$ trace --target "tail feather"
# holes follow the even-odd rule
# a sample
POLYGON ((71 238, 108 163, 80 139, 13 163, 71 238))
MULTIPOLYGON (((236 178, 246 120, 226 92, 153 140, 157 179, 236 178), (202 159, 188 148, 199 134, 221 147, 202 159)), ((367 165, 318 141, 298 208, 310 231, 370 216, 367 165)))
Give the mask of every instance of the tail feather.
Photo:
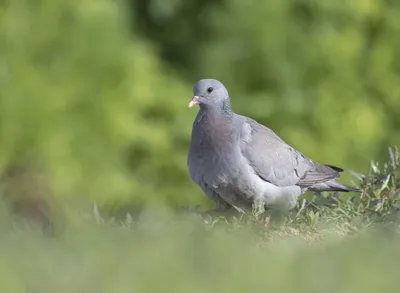
POLYGON ((334 170, 338 172, 342 172, 345 170, 341 168, 333 165, 325 164, 325 166, 327 166, 334 170))
POLYGON ((360 192, 362 191, 358 188, 349 186, 336 181, 337 180, 332 180, 325 182, 316 184, 307 189, 309 190, 318 192, 319 191, 330 191, 349 192, 360 192))

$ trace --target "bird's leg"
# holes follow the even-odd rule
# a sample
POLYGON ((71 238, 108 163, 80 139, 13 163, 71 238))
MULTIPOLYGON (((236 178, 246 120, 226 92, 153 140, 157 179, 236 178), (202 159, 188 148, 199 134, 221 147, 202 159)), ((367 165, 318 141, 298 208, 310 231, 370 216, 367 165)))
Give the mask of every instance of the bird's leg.
POLYGON ((281 210, 279 204, 278 206, 270 204, 269 204, 264 200, 260 200, 262 201, 254 201, 253 204, 253 216, 256 220, 259 223, 263 224, 264 228, 268 228, 269 227, 273 224, 275 224, 281 220, 284 215, 284 210, 281 210))
POLYGON ((264 223, 264 228, 268 228, 269 226, 270 218, 268 215, 266 218, 265 216, 264 223))
POLYGON ((262 213, 265 211, 266 202, 267 201, 263 200, 256 201, 258 200, 254 201, 253 205, 253 209, 256 211, 261 214, 262 213))
POLYGON ((256 220, 260 219, 258 218, 263 215, 265 211, 265 201, 261 200, 255 200, 253 203, 252 212, 253 216, 256 220))

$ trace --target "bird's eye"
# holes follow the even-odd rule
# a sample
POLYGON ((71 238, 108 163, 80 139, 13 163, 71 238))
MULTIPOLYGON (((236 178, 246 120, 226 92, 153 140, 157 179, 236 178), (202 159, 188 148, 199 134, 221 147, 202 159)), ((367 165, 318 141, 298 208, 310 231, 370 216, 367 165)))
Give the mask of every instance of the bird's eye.
POLYGON ((209 87, 207 90, 208 93, 210 93, 214 90, 213 87, 209 87))

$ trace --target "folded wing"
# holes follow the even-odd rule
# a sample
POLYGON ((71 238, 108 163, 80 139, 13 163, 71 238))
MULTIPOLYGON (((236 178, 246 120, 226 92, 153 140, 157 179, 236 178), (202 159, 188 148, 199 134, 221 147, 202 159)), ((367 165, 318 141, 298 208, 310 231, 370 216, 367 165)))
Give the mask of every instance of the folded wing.
POLYGON ((241 152, 258 176, 264 180, 269 182, 277 186, 288 186, 297 185, 303 188, 310 187, 315 184, 328 181, 338 177, 342 169, 334 166, 320 164, 311 160, 287 144, 281 139, 270 129, 249 118, 242 116, 245 122, 242 125, 240 137, 240 144, 241 152))

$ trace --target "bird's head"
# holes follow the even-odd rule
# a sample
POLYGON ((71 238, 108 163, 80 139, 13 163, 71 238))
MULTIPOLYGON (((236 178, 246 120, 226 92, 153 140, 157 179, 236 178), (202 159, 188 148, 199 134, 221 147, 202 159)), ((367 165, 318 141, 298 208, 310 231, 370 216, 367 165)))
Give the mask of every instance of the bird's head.
POLYGON ((194 96, 189 104, 189 108, 191 108, 198 103, 200 107, 221 108, 226 107, 224 106, 229 106, 229 97, 228 92, 222 83, 217 80, 213 79, 203 79, 198 81, 195 85, 193 89, 194 96))

